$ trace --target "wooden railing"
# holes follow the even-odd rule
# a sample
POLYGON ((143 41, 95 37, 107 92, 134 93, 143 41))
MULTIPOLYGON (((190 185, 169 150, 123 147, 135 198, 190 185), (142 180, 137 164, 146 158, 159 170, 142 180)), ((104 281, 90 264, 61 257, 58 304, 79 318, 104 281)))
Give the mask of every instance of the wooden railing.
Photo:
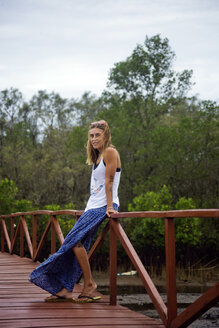
POLYGON ((4 252, 5 242, 6 241, 9 253, 13 255, 15 245, 18 240, 20 234, 20 256, 23 257, 24 255, 24 235, 25 235, 30 255, 30 257, 33 261, 37 261, 40 255, 47 236, 50 229, 51 229, 51 254, 56 253, 56 236, 57 234, 60 244, 62 244, 64 240, 63 234, 57 218, 58 215, 67 215, 76 217, 77 220, 81 215, 84 211, 70 210, 53 211, 43 210, 38 211, 30 212, 21 212, 15 213, 8 215, 0 216, 1 220, 1 251, 4 252), (38 245, 37 244, 37 216, 44 215, 49 217, 48 222, 38 245), (32 242, 30 236, 30 235, 26 221, 25 216, 32 216, 32 242), (6 220, 10 220, 10 238, 6 225, 6 220), (19 220, 15 230, 15 218, 19 216, 19 220))
MULTIPOLYGON (((115 214, 108 220, 104 228, 96 240, 88 255, 90 260, 92 259, 98 249, 104 241, 109 230, 110 230, 110 304, 115 305, 117 296, 116 286, 117 272, 117 238, 119 239, 135 268, 161 319, 167 328, 181 328, 186 327, 198 317, 219 301, 219 282, 178 315, 177 313, 176 271, 175 254, 175 242, 174 219, 177 218, 194 217, 219 218, 219 209, 209 209, 207 210, 158 211, 147 212, 126 212, 115 214), (166 270, 167 306, 166 306, 126 234, 119 222, 119 219, 128 218, 163 218, 165 222, 165 238, 166 270)), ((41 211, 18 213, 0 216, 1 221, 0 225, 1 229, 1 251, 5 252, 5 244, 7 244, 8 252, 13 254, 18 237, 20 234, 20 257, 24 256, 24 236, 25 236, 31 259, 37 261, 40 255, 48 233, 51 228, 51 254, 56 251, 56 235, 61 245, 63 243, 64 237, 57 218, 58 215, 67 215, 76 217, 77 220, 83 212, 75 210, 65 210, 63 211, 41 211), (49 215, 48 223, 37 246, 37 220, 39 215, 49 215), (32 218, 32 241, 30 235, 26 221, 27 216, 32 218), (6 221, 10 221, 10 237, 8 231, 6 221), (15 229, 14 221, 17 216, 19 220, 15 229)))

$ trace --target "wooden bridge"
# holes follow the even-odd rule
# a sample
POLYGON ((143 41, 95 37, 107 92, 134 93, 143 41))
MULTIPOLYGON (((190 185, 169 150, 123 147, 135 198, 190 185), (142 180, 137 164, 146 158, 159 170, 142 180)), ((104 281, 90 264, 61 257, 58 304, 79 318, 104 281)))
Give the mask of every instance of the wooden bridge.
MULTIPOLYGON (((219 283, 211 288, 181 313, 177 313, 176 273, 175 258, 175 241, 174 218, 197 217, 214 218, 219 217, 219 210, 215 209, 207 210, 160 211, 146 212, 127 212, 115 214, 107 222, 105 227, 98 237, 89 253, 90 261, 94 256, 97 250, 101 245, 110 230, 110 292, 109 298, 102 295, 100 302, 89 304, 77 304, 68 302, 58 303, 45 303, 44 299, 48 294, 28 281, 29 273, 38 265, 37 261, 39 258, 49 230, 51 230, 51 253, 56 252, 56 237, 62 245, 64 238, 57 217, 61 215, 80 217, 82 211, 65 210, 61 211, 40 211, 9 214, 0 217, 1 237, 0 270, 0 327, 111 327, 117 327, 174 328, 180 328, 187 327, 203 313, 219 301, 219 283), (167 305, 165 304, 134 249, 119 221, 126 217, 141 218, 163 218, 165 222, 166 275, 167 305), (130 310, 117 304, 116 280, 117 276, 117 239, 119 239, 137 271, 139 276, 159 315, 160 321, 156 320, 130 310), (48 216, 48 222, 41 238, 37 244, 37 222, 41 215, 48 216), (24 257, 24 242, 26 238, 30 259, 24 257), (19 255, 12 255, 19 242, 19 255), (27 227, 32 225, 32 239, 27 227), (27 224, 28 219, 32 223, 27 224)), ((74 288, 75 297, 79 294, 82 287, 79 283, 74 288)))

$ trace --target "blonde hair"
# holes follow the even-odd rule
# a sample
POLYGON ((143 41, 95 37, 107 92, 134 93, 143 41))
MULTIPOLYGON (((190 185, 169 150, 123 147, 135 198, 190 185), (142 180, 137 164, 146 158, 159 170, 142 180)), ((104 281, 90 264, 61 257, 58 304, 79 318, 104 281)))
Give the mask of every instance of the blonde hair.
POLYGON ((115 148, 114 147, 111 143, 111 135, 109 127, 107 122, 103 120, 99 121, 91 123, 90 128, 88 132, 87 151, 87 159, 86 163, 89 165, 95 164, 99 154, 99 151, 95 149, 94 149, 91 143, 90 138, 90 130, 94 128, 97 128, 103 130, 104 138, 105 138, 102 155, 103 155, 106 148, 111 147, 115 148))

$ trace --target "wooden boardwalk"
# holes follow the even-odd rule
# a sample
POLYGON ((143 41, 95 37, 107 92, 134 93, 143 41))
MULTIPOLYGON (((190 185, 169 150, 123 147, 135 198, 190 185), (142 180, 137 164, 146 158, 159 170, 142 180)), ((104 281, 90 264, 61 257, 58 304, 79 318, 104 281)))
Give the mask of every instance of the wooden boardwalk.
MULTIPOLYGON (((162 323, 139 313, 134 312, 122 306, 118 305, 114 306, 109 304, 109 298, 103 295, 100 301, 91 304, 59 303, 45 303, 44 298, 50 295, 28 281, 29 273, 38 265, 29 259, 0 252, 0 327, 4 328, 11 327, 74 327, 105 328, 110 327, 114 328, 119 327, 138 328, 142 327, 149 328, 165 328, 162 323)), ((77 285, 74 290, 75 296, 80 294, 81 286, 77 285)))

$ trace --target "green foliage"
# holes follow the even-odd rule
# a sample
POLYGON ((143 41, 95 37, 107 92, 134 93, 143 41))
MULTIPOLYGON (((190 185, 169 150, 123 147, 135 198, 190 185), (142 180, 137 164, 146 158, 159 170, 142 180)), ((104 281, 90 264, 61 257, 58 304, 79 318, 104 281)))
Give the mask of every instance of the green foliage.
MULTIPOLYGON (((146 253, 148 248, 156 257, 158 251, 161 251, 164 246, 164 225, 162 219, 151 218, 147 219, 135 221, 134 225, 130 219, 131 230, 129 227, 129 232, 133 241, 136 245, 138 247, 146 253)), ((166 186, 163 186, 160 192, 147 192, 147 193, 134 198, 133 204, 129 204, 129 211, 139 211, 143 210, 145 211, 158 210, 163 211, 173 209, 179 210, 188 209, 193 209, 197 208, 195 201, 191 198, 181 197, 174 206, 173 202, 173 198, 166 186)), ((175 234, 177 258, 183 260, 187 254, 191 258, 196 252, 201 245, 201 239, 202 235, 201 226, 201 220, 198 218, 179 218, 175 220, 175 234)))
POLYGON ((0 213, 3 214, 7 214, 12 212, 12 210, 14 203, 14 199, 16 195, 18 190, 16 186, 13 181, 9 180, 6 177, 5 179, 0 181, 0 213))
POLYGON ((200 219, 198 218, 182 218, 184 219, 180 219, 176 220, 176 242, 178 245, 185 244, 187 247, 192 246, 198 246, 200 242, 200 238, 202 234, 200 230, 200 219))
POLYGON ((13 181, 6 178, 4 180, 0 180, 0 214, 8 214, 16 212, 24 212, 33 210, 31 201, 28 201, 24 199, 20 200, 16 200, 16 196, 18 192, 18 189, 13 181))
POLYGON ((123 97, 128 97, 154 101, 168 101, 170 98, 178 96, 182 97, 185 92, 189 89, 191 85, 190 80, 192 72, 190 71, 185 71, 180 74, 171 70, 172 63, 175 56, 169 45, 169 42, 167 38, 161 39, 160 35, 156 35, 150 38, 146 37, 145 41, 143 45, 137 45, 132 54, 124 61, 115 64, 113 69, 111 71, 108 85, 119 91, 121 90, 123 97))
POLYGON ((148 192, 133 199, 133 204, 129 204, 128 209, 130 211, 162 211, 169 210, 171 209, 172 201, 172 196, 170 193, 168 188, 164 185, 159 192, 148 192))
MULTIPOLYGON (((126 221, 127 230, 129 234, 131 239, 141 256, 144 260, 146 262, 150 259, 152 254, 158 260, 163 257, 164 249, 164 223, 163 219, 155 218, 147 218, 143 219, 130 219, 128 222, 126 221)), ((172 207, 172 196, 168 188, 164 185, 158 193, 149 191, 133 199, 133 203, 128 206, 129 211, 161 211, 170 210, 172 207)))
POLYGON ((14 207, 13 212, 29 212, 34 210, 33 205, 32 207, 32 202, 25 199, 21 199, 23 200, 14 200, 14 207))
MULTIPOLYGON (((175 220, 176 229, 176 242, 179 247, 183 244, 188 248, 191 246, 198 246, 200 243, 200 238, 202 235, 200 223, 200 219, 198 218, 181 218, 175 220)), ((175 206, 176 210, 191 209, 193 209, 198 208, 197 207, 193 199, 191 198, 186 199, 185 197, 181 197, 175 206)))
POLYGON ((181 197, 177 202, 175 205, 175 209, 178 210, 190 209, 194 209, 198 207, 197 206, 192 198, 190 198, 186 199, 185 197, 181 197))

